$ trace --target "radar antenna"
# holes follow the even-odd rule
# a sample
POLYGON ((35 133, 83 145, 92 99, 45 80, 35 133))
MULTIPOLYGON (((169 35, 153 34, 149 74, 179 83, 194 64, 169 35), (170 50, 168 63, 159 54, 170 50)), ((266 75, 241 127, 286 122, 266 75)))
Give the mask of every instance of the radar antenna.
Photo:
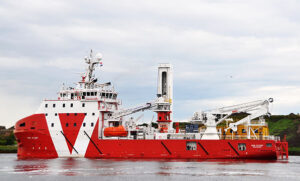
POLYGON ((101 67, 102 65, 102 61, 101 63, 102 58, 102 54, 100 53, 96 53, 98 54, 94 55, 92 50, 91 49, 90 54, 88 57, 85 57, 85 61, 88 65, 85 76, 86 81, 89 85, 94 83, 97 82, 97 78, 96 80, 94 77, 93 71, 95 70, 96 65, 98 65, 98 63, 101 67))

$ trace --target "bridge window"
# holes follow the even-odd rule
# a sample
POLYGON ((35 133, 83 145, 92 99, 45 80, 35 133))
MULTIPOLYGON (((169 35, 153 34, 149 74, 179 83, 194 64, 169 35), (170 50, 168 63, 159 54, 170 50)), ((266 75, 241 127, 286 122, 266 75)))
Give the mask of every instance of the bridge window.
POLYGON ((238 143, 238 150, 241 151, 246 151, 246 144, 244 143, 238 143))
POLYGON ((197 150, 197 143, 195 142, 188 142, 190 141, 186 142, 186 150, 197 150))
POLYGON ((94 92, 91 92, 91 96, 94 96, 94 92))
POLYGON ((48 104, 45 104, 45 108, 49 107, 48 106, 48 104))
POLYGON ((25 127, 26 123, 24 122, 19 125, 21 127, 25 127))
POLYGON ((87 92, 87 96, 90 96, 90 92, 87 92))
POLYGON ((86 92, 83 92, 83 96, 86 96, 86 92))

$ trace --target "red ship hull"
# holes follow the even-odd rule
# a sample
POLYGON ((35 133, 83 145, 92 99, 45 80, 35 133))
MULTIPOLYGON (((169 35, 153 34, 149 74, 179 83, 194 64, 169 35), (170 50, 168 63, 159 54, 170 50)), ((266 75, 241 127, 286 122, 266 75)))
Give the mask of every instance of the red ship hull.
MULTIPOLYGON (((89 142, 84 155, 80 157, 93 158, 142 158, 185 159, 277 159, 281 153, 283 149, 279 146, 285 145, 285 149, 287 149, 287 143, 273 140, 181 140, 183 139, 173 140, 168 139, 162 140, 149 140, 107 139, 99 139, 98 136, 98 121, 91 135, 85 135, 89 142), (197 145, 195 150, 187 150, 187 142, 192 142, 197 145), (238 144, 243 142, 246 146, 246 150, 239 150, 238 144)), ((18 158, 22 159, 27 158, 55 158, 60 157, 57 150, 54 145, 53 140, 50 135, 44 114, 36 114, 20 120, 16 125, 15 135, 18 142, 18 158), (29 126, 33 121, 38 121, 35 127, 20 127, 19 124, 25 121, 29 126)), ((76 157, 76 147, 71 142, 67 142, 70 149, 70 157, 76 157)), ((65 133, 66 139, 72 135, 65 133)))

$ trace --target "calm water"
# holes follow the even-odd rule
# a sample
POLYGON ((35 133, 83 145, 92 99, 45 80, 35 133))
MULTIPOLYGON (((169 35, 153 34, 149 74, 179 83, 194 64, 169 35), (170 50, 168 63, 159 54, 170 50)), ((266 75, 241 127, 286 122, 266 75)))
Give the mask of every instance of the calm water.
POLYGON ((0 181, 29 180, 43 180, 41 181, 54 180, 80 181, 87 180, 137 180, 141 181, 156 180, 208 180, 300 180, 300 157, 291 156, 288 161, 244 161, 222 160, 111 160, 89 159, 69 159, 63 158, 59 159, 39 160, 17 160, 16 154, 0 154, 0 181))

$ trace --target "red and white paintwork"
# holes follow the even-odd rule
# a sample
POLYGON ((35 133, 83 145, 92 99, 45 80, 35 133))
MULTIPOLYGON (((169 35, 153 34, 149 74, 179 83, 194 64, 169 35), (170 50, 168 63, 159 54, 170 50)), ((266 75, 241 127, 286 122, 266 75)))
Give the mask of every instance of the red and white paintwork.
MULTIPOLYGON (((191 134, 192 139, 184 139, 184 137, 177 137, 175 136, 181 134, 177 128, 176 132, 171 128, 172 112, 172 89, 168 89, 166 94, 163 85, 158 87, 158 91, 161 95, 160 102, 157 103, 154 111, 158 113, 158 119, 159 129, 146 131, 134 132, 142 128, 137 127, 132 119, 129 121, 125 122, 123 116, 137 111, 133 109, 120 111, 120 101, 116 99, 117 92, 107 84, 95 84, 95 80, 92 73, 94 69, 94 65, 100 64, 101 58, 99 54, 95 59, 91 54, 86 60, 89 66, 86 74, 82 76, 82 80, 78 84, 77 88, 64 88, 60 91, 58 99, 54 100, 44 100, 36 113, 20 120, 16 123, 14 132, 18 143, 18 158, 47 158, 70 157, 104 158, 185 158, 183 159, 229 158, 264 159, 277 159, 279 155, 283 155, 285 149, 287 152, 287 143, 276 140, 254 140, 250 139, 242 140, 202 140, 199 133, 191 134), (104 137, 103 130, 108 127, 117 126, 120 124, 124 125, 128 131, 128 137, 104 137), (237 148, 239 143, 246 143, 246 150, 242 151, 237 148), (187 143, 192 143, 196 146, 195 150, 187 150, 187 143), (96 96, 88 96, 82 92, 97 92, 96 96), (143 135, 132 135, 132 132, 139 133, 143 133, 143 135), (161 99, 168 100, 161 103, 161 99)), ((169 65, 162 64, 158 72, 165 71, 171 71, 169 65)), ((165 86, 172 86, 171 79, 165 86)), ((143 110, 146 108, 142 107, 137 110, 143 110)))

